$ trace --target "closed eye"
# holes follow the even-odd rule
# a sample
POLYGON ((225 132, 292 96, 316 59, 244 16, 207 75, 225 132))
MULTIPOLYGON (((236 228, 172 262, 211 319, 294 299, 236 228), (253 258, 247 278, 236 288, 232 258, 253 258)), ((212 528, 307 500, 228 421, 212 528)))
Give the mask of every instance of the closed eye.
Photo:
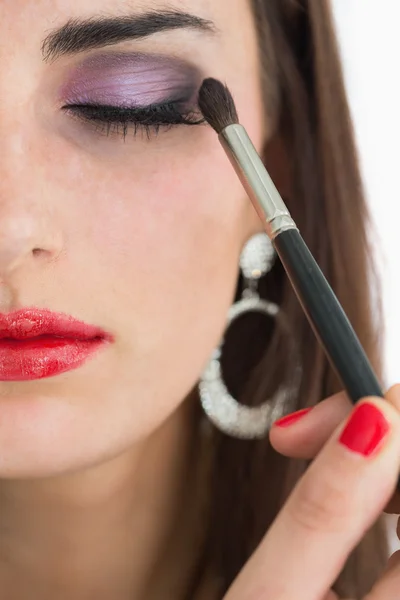
POLYGON ((185 109, 177 103, 170 103, 151 105, 147 107, 122 107, 87 103, 83 104, 71 104, 63 106, 62 109, 70 113, 75 117, 87 123, 95 126, 97 132, 107 135, 118 133, 125 139, 131 130, 135 136, 138 132, 144 131, 148 138, 153 134, 158 134, 161 129, 169 129, 175 126, 184 125, 198 125, 205 122, 199 111, 185 109))

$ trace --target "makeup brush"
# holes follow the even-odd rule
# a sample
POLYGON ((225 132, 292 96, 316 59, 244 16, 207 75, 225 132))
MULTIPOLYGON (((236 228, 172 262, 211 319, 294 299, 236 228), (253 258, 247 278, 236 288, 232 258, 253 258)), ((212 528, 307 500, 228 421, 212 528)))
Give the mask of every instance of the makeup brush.
POLYGON ((246 131, 239 123, 238 115, 233 98, 228 88, 219 81, 211 78, 204 81, 199 93, 199 107, 205 119, 217 133, 220 141, 256 210, 262 221, 288 276, 292 286, 315 333, 353 403, 366 396, 376 396, 383 397, 382 389, 357 336, 333 291, 301 236, 298 229, 246 131))

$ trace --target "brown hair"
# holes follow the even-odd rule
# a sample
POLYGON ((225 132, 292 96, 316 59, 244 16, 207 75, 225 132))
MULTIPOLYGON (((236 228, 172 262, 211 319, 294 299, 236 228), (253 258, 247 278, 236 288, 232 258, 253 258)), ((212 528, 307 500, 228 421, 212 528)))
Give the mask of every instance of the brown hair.
MULTIPOLYGON (((268 119, 276 121, 276 132, 291 167, 291 192, 286 202, 306 241, 335 291, 376 369, 380 370, 378 340, 370 300, 370 276, 373 272, 367 241, 367 217, 337 47, 328 0, 252 0, 259 36, 265 103, 268 119)), ((288 460, 275 452, 267 439, 260 441, 242 441, 229 438, 215 431, 210 525, 203 562, 212 565, 223 578, 223 590, 227 590, 266 532, 296 481, 307 466, 303 461, 288 460)), ((224 369, 226 379, 240 401, 248 405, 257 405, 271 395, 294 368, 288 359, 284 341, 272 323, 266 337, 256 317, 243 319, 227 336, 224 369), (249 363, 243 365, 243 357, 258 366, 251 372, 249 363)), ((299 395, 287 411, 311 405, 337 391, 340 387, 295 298, 281 265, 277 263, 262 283, 262 295, 279 303, 290 323, 301 354, 303 377, 299 395)), ((388 556, 387 542, 383 525, 380 520, 371 529, 351 555, 334 589, 342 595, 358 598, 368 592, 384 567, 388 556)))

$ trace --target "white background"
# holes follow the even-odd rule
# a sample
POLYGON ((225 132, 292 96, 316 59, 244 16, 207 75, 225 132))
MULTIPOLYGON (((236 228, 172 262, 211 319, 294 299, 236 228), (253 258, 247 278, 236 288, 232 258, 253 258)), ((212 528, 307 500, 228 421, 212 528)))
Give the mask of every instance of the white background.
MULTIPOLYGON (((400 171, 400 0, 333 0, 334 8, 344 64, 345 75, 358 143, 362 169, 370 208, 375 222, 378 236, 374 240, 382 283, 385 329, 385 340, 384 361, 387 386, 400 381, 400 268, 400 229, 399 225, 400 207, 399 175, 400 171)), ((393 531, 396 521, 391 518, 388 523, 392 533, 393 550, 399 548, 399 543, 393 531)))
POLYGON ((344 63, 345 74, 358 142, 362 169, 369 203, 377 228, 376 248, 379 270, 382 280, 385 323, 385 359, 386 381, 388 385, 400 381, 400 345, 398 341, 400 332, 400 279, 398 272, 400 249, 400 230, 398 224, 400 213, 400 190, 399 186, 400 156, 400 0, 333 0, 344 63))

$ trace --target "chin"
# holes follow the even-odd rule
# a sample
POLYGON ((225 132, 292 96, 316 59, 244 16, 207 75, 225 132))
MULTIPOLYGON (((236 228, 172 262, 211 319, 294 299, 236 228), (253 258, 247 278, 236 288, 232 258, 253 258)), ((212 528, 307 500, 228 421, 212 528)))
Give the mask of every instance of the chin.
POLYGON ((44 397, 32 395, 15 395, 11 397, 0 397, 0 478, 13 478, 17 479, 53 477, 83 469, 99 461, 106 452, 100 446, 100 440, 94 434, 94 422, 88 429, 88 420, 83 418, 78 406, 58 397, 44 397))

